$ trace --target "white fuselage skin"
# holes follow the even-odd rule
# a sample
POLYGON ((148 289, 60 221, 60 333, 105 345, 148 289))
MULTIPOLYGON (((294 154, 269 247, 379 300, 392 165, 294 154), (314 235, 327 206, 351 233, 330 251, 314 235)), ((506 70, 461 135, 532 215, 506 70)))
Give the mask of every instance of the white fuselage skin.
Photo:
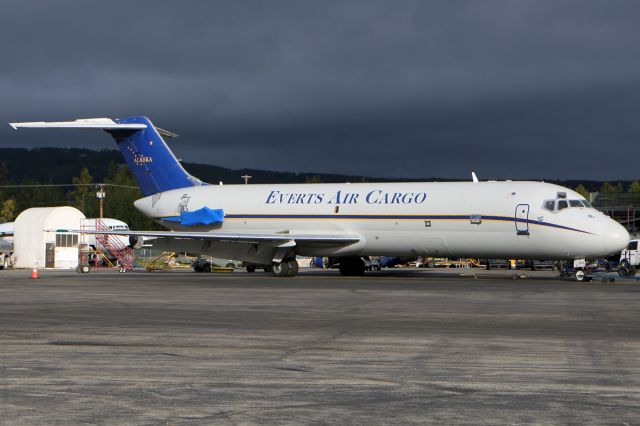
POLYGON ((330 256, 361 256, 365 255, 551 259, 598 258, 618 252, 626 246, 629 240, 628 232, 615 221, 591 207, 575 207, 552 211, 543 208, 545 201, 562 199, 564 193, 565 200, 585 200, 579 194, 561 186, 540 182, 518 181, 484 182, 408 183, 293 184, 199 186, 167 191, 137 200, 134 205, 144 214, 172 230, 231 232, 354 235, 362 239, 355 244, 296 249, 296 254, 330 256), (205 206, 214 209, 223 209, 225 216, 224 223, 213 226, 183 226, 176 222, 164 221, 160 218, 179 216, 181 210, 195 211, 205 206))

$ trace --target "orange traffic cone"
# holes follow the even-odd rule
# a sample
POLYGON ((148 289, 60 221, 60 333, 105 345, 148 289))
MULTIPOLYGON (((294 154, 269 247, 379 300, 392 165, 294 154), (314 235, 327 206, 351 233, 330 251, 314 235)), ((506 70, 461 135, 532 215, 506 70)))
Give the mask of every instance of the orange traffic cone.
POLYGON ((32 268, 31 279, 38 279, 39 277, 39 275, 36 267, 34 266, 33 270, 32 268))

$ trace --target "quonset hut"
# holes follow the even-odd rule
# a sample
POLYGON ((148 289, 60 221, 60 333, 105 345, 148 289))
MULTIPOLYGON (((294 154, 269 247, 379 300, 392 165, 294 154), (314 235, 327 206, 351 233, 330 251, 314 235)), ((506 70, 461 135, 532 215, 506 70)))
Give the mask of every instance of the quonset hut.
POLYGON ((80 210, 67 206, 60 207, 32 208, 23 211, 15 220, 14 229, 14 249, 15 263, 14 268, 41 268, 74 269, 78 264, 79 234, 67 232, 54 232, 60 229, 79 229, 81 221, 85 216, 80 210))

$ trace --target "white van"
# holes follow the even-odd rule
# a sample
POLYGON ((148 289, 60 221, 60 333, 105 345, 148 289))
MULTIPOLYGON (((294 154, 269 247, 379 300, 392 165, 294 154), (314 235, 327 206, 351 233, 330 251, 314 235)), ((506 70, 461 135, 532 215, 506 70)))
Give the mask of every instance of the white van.
POLYGON ((638 249, 638 244, 640 240, 636 239, 632 239, 629 243, 627 247, 621 253, 619 267, 619 274, 622 276, 633 276, 635 275, 640 264, 640 252, 638 249))

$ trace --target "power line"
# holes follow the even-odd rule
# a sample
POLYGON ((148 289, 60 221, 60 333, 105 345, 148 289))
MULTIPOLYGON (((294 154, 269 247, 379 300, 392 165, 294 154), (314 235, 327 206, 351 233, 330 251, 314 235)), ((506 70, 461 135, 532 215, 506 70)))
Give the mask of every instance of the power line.
POLYGON ((63 187, 86 186, 97 187, 101 186, 108 187, 116 187, 134 189, 139 189, 135 186, 122 185, 101 183, 92 183, 90 184, 36 184, 14 185, 0 185, 0 188, 14 188, 37 187, 63 187))

